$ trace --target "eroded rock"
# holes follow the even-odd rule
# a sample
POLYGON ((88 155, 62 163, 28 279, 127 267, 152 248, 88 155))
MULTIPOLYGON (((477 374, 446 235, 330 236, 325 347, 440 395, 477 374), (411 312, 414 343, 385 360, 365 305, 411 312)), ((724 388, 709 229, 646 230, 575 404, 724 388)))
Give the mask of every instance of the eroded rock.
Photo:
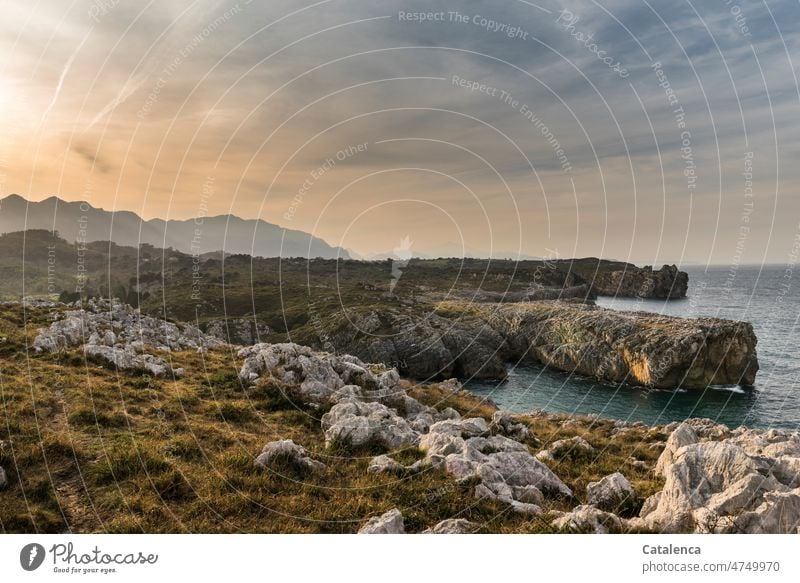
POLYGON ((358 534, 404 534, 404 521, 401 512, 395 508, 385 513, 380 516, 371 518, 367 522, 358 532, 358 534))
POLYGON ((262 469, 268 468, 283 464, 287 464, 298 469, 312 472, 324 470, 326 465, 319 461, 310 458, 306 449, 289 439, 271 442, 266 444, 257 458, 254 463, 257 468, 262 469))
POLYGON ((587 485, 587 497, 589 504, 597 507, 603 510, 614 511, 630 503, 635 497, 635 492, 633 487, 627 479, 619 471, 602 478, 597 482, 592 482, 587 485))

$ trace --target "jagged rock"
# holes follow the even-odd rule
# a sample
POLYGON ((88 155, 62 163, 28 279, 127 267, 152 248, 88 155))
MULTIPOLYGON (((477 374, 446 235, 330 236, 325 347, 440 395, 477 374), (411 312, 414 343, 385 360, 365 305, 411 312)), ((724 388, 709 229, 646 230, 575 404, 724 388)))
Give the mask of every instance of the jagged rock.
POLYGON ((432 425, 429 433, 421 437, 419 446, 436 465, 432 458, 443 458, 445 470, 459 480, 475 477, 481 479, 475 490, 475 497, 501 500, 511 505, 515 511, 538 515, 542 509, 537 505, 543 501, 542 492, 571 497, 572 492, 552 471, 530 454, 524 444, 500 435, 483 437, 485 424, 472 419, 464 419, 457 423, 442 422, 432 425))
POLYGON ((800 481, 797 470, 800 465, 800 435, 773 431, 740 430, 732 434, 707 424, 705 433, 711 438, 728 435, 720 441, 700 441, 694 430, 684 422, 671 434, 657 464, 657 471, 665 477, 664 489, 646 500, 639 514, 649 528, 669 532, 768 532, 779 533, 796 532, 800 522, 800 516, 796 485, 800 481))
POLYGON ((374 517, 368 520, 366 524, 358 531, 358 534, 404 534, 404 521, 401 512, 395 508, 385 513, 378 517, 374 517))
POLYGON ((492 425, 500 431, 517 439, 527 439, 530 435, 530 431, 528 427, 521 423, 515 423, 509 413, 505 411, 496 411, 492 418, 492 425))
POLYGON ((461 415, 456 410, 450 407, 447 407, 439 412, 438 417, 437 415, 438 420, 461 420, 461 415))
POLYGON ((697 443, 698 437, 694 430, 690 425, 683 423, 678 426, 668 438, 661 454, 656 464, 655 470, 656 474, 665 475, 665 470, 673 463, 676 452, 682 447, 690 444, 697 443))
POLYGON ((476 524, 465 519, 447 519, 438 523, 434 526, 423 531, 423 534, 470 534, 474 533, 479 529, 479 525, 476 524))
POLYGON ((445 314, 433 310, 418 317, 394 308, 388 310, 384 322, 391 334, 391 340, 377 340, 372 336, 352 333, 352 323, 344 316, 332 316, 325 329, 332 329, 331 339, 337 351, 352 353, 365 360, 398 365, 401 374, 424 379, 463 377, 505 378, 507 362, 531 359, 557 369, 605 380, 661 388, 683 387, 704 389, 711 384, 753 384, 758 367, 755 336, 751 324, 712 318, 687 319, 644 312, 623 312, 589 305, 552 301, 492 304, 451 301, 445 314))
POLYGON ((349 401, 338 403, 321 418, 327 446, 336 440, 341 441, 355 447, 370 444, 376 444, 391 450, 417 444, 420 435, 410 427, 406 420, 381 403, 349 401))
POLYGON ((604 477, 599 482, 592 482, 587 485, 587 497, 589 504, 604 510, 614 511, 627 503, 635 497, 635 493, 633 487, 627 479, 618 471, 612 474, 604 477))
POLYGON ((678 269, 676 265, 664 265, 658 270, 653 270, 652 265, 641 268, 626 263, 623 269, 612 270, 606 269, 597 269, 591 274, 590 281, 592 291, 598 295, 607 296, 672 299, 685 297, 688 287, 688 274, 678 269))
POLYGON ((335 355, 324 352, 317 352, 308 347, 292 343, 267 344, 263 343, 243 348, 238 353, 243 362, 239 375, 242 382, 251 383, 262 377, 272 377, 283 383, 297 387, 300 399, 310 403, 322 404, 330 401, 334 403, 350 399, 379 402, 392 407, 399 407, 417 402, 406 395, 399 382, 399 375, 395 369, 376 374, 372 372, 369 365, 350 355, 335 355))
POLYGON ((0 468, 0 490, 1 490, 5 489, 8 485, 8 480, 7 475, 3 467, 1 465, 0 468))
POLYGON ((398 473, 404 471, 405 467, 394 459, 387 455, 381 455, 373 458, 372 459, 367 469, 368 473, 398 473))
POLYGON ((41 329, 34 340, 33 347, 36 352, 53 352, 63 348, 69 348, 81 346, 102 346, 124 348, 135 341, 163 351, 175 351, 193 349, 201 349, 222 345, 219 340, 202 332, 196 327, 185 324, 177 324, 141 314, 139 310, 115 300, 98 300, 90 299, 83 309, 66 311, 47 328, 41 329))
POLYGON ((266 444, 259 455, 256 459, 254 464, 256 468, 263 469, 271 467, 277 463, 287 463, 301 470, 318 471, 325 469, 326 465, 319 461, 310 458, 306 449, 289 439, 271 442, 266 444))
POLYGON ((446 420, 440 421, 432 425, 428 430, 432 433, 443 433, 463 437, 479 436, 488 432, 488 427, 484 418, 466 418, 455 420, 446 420))
POLYGON ((783 533, 800 534, 800 488, 787 492, 768 492, 764 494, 764 502, 753 511, 742 513, 734 519, 734 531, 754 534, 767 533, 765 534, 783 533))
POLYGON ((195 326, 172 323, 141 314, 138 310, 117 301, 90 299, 83 309, 67 311, 47 328, 40 329, 33 343, 35 352, 53 352, 67 348, 82 347, 87 356, 104 360, 114 365, 120 370, 144 370, 155 376, 165 376, 171 373, 181 377, 182 369, 173 371, 165 359, 144 352, 146 348, 167 352, 193 349, 200 350, 221 345, 220 341, 203 333, 195 326))
POLYGON ((570 512, 563 515, 555 519, 552 523, 556 528, 582 532, 592 532, 598 534, 606 534, 612 531, 619 532, 622 528, 622 522, 619 517, 611 513, 601 510, 590 505, 582 505, 575 508, 570 512))
POLYGON ((559 459, 579 451, 586 452, 591 452, 595 449, 585 439, 579 436, 575 436, 571 438, 558 440, 552 443, 545 451, 548 455, 543 454, 544 459, 548 460, 553 459, 559 459))

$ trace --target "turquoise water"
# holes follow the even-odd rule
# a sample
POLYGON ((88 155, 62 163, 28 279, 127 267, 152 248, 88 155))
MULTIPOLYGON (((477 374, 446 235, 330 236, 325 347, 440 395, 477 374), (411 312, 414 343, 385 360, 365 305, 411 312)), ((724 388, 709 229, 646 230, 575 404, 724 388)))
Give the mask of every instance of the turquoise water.
POLYGON ((652 424, 683 420, 690 417, 707 417, 733 427, 741 425, 764 428, 800 429, 800 364, 798 354, 800 303, 800 283, 786 279, 786 268, 777 266, 751 267, 741 266, 737 269, 721 268, 685 268, 690 278, 688 297, 684 300, 598 299, 598 305, 619 310, 639 310, 685 317, 711 316, 749 321, 753 324, 758 340, 757 348, 760 367, 754 388, 745 390, 738 387, 710 387, 702 391, 662 390, 605 383, 537 365, 521 364, 510 366, 508 379, 504 381, 470 381, 465 383, 467 388, 480 395, 489 397, 501 407, 517 413, 539 408, 549 411, 581 415, 594 413, 606 418, 639 421, 652 424))

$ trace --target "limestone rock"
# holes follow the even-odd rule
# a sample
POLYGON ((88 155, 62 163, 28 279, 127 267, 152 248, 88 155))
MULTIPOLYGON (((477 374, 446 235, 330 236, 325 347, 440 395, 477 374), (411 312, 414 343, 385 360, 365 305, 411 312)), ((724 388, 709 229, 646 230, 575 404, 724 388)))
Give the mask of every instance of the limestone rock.
POLYGON ((325 464, 309 457, 307 450, 303 447, 294 443, 292 439, 271 442, 266 444, 259 455, 256 459, 254 464, 257 468, 262 469, 271 467, 277 463, 287 463, 301 470, 314 471, 319 471, 325 469, 325 464))
POLYGON ((143 370, 154 376, 181 375, 182 370, 173 371, 167 361, 161 357, 146 353, 146 349, 164 352, 187 350, 203 350, 223 344, 217 339, 203 333, 194 326, 169 322, 141 314, 138 310, 117 301, 90 299, 82 309, 66 311, 47 328, 40 329, 33 343, 35 352, 53 352, 63 349, 82 347, 86 356, 110 362, 119 370, 143 370))
POLYGON ((604 477, 599 482, 592 482, 587 485, 587 497, 589 504, 604 510, 612 511, 616 510, 630 501, 636 496, 633 487, 627 479, 619 472, 614 473, 604 477))
POLYGON ((516 439, 525 439, 530 437, 530 431, 528 427, 521 423, 515 423, 509 413, 505 411, 496 411, 493 416, 492 421, 492 425, 499 431, 516 439))
POLYGON ((749 532, 794 533, 800 525, 798 490, 800 461, 800 434, 771 431, 763 432, 745 429, 734 431, 721 430, 713 422, 700 425, 708 439, 702 442, 689 424, 681 424, 670 436, 657 465, 657 471, 665 477, 664 489, 646 500, 639 514, 649 528, 669 532, 749 532))
POLYGON ((357 532, 360 534, 404 534, 404 521, 401 512, 395 508, 385 513, 378 517, 374 517, 368 520, 366 524, 357 532))
POLYGON ((322 424, 327 446, 336 439, 355 447, 369 444, 376 444, 392 450, 414 445, 419 441, 419 434, 411 428, 406 420, 381 403, 351 401, 337 403, 331 410, 322 417, 322 424))
POLYGON ((368 473, 398 473, 403 471, 405 467, 394 459, 387 455, 381 455, 373 458, 372 459, 367 469, 368 473))
POLYGON ((495 499, 508 503, 515 511, 531 514, 542 513, 539 505, 543 500, 543 493, 571 497, 572 492, 550 469, 531 455, 524 444, 500 435, 482 436, 485 423, 481 424, 474 419, 465 419, 458 423, 443 422, 432 425, 429 433, 421 437, 419 447, 425 452, 428 459, 443 458, 445 470, 459 480, 476 477, 481 481, 475 488, 475 497, 495 499))
POLYGON ((598 534, 606 534, 612 531, 619 532, 622 528, 622 522, 620 518, 612 513, 606 512, 589 505, 582 505, 575 508, 570 512, 563 515, 557 518, 553 521, 553 526, 560 529, 582 532, 590 532, 598 534))
POLYGON ((585 439, 579 436, 575 436, 571 438, 558 440, 554 442, 545 450, 549 455, 544 459, 558 459, 572 455, 577 452, 591 452, 595 450, 585 439))

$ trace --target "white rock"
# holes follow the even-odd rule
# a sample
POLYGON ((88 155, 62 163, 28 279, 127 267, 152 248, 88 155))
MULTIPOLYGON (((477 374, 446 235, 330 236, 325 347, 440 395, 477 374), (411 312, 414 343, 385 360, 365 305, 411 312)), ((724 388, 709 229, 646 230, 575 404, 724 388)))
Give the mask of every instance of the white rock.
POLYGON ((269 467, 276 462, 287 462, 299 468, 311 471, 318 471, 322 470, 326 467, 324 463, 311 459, 308 455, 307 450, 303 447, 294 443, 293 440, 281 440, 267 443, 260 454, 256 459, 254 465, 261 470, 269 467))
POLYGON ((404 471, 404 466, 389 456, 387 455, 381 455, 375 457, 371 460, 367 470, 370 473, 396 473, 404 471))
POLYGON ((589 504, 605 510, 614 510, 618 508, 635 497, 635 493, 633 488, 629 481, 618 471, 612 474, 604 477, 599 482, 592 482, 587 485, 587 499, 589 504))
POLYGON ((336 440, 340 440, 354 446, 359 446, 371 443, 380 445, 390 450, 418 444, 419 438, 419 433, 413 430, 406 421, 384 405, 379 403, 367 403, 355 401, 349 401, 336 404, 331 410, 322 417, 322 425, 327 445, 336 440))
POLYGON ((371 518, 358 532, 360 534, 404 534, 404 524, 403 517, 400 511, 395 508, 385 513, 378 517, 371 518))
POLYGON ((612 530, 619 531, 622 529, 622 522, 619 517, 611 513, 606 512, 589 505, 582 505, 575 508, 570 512, 563 515, 555 519, 552 524, 557 528, 562 529, 583 532, 592 532, 598 534, 606 534, 612 530))
POLYGON ((664 476, 665 468, 672 464, 674 459, 675 454, 681 447, 698 442, 698 438, 693 428, 686 423, 682 423, 672 432, 667 440, 664 448, 656 464, 655 473, 664 476))

